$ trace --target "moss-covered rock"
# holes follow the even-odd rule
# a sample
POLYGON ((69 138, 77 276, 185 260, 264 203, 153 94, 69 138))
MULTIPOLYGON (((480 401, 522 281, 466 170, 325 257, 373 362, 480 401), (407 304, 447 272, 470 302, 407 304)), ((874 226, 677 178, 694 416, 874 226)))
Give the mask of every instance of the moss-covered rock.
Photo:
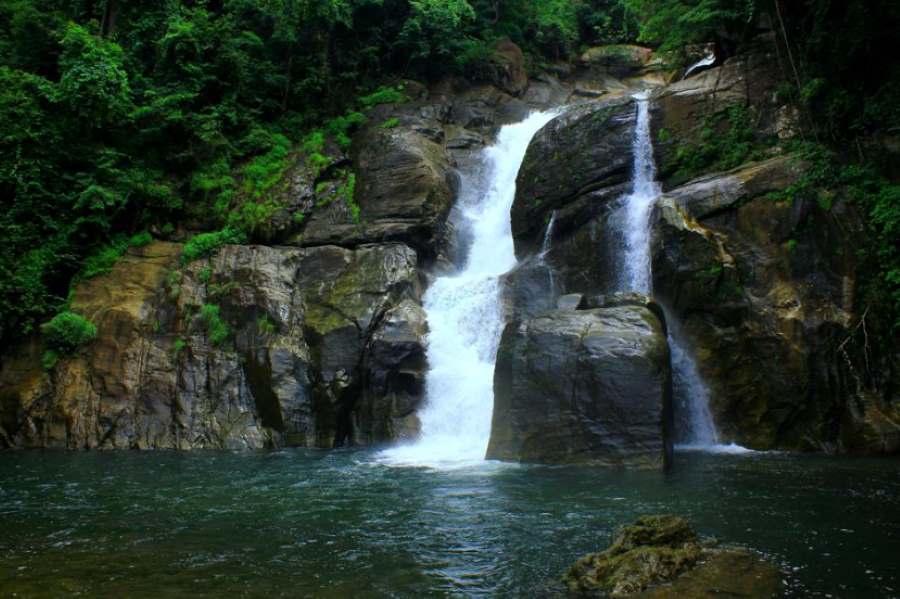
POLYGON ((562 578, 571 595, 583 596, 654 598, 671 597, 702 598, 736 595, 753 599, 772 599, 779 589, 779 569, 745 549, 715 547, 713 542, 701 542, 686 520, 672 515, 642 516, 633 524, 621 528, 611 546, 604 551, 587 555, 576 562, 562 578))

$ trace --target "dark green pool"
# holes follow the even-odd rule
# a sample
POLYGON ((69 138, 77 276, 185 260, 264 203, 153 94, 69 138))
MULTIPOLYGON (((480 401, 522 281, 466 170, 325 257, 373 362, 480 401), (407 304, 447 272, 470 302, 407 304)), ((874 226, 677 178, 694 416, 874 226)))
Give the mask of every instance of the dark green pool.
POLYGON ((900 460, 849 460, 775 454, 731 455, 681 454, 672 473, 627 473, 581 468, 487 466, 470 470, 442 471, 388 467, 373 462, 371 451, 321 452, 290 450, 253 453, 75 453, 33 452, 0 454, 0 596, 53 597, 69 595, 123 597, 234 596, 382 597, 473 596, 525 597, 558 577, 568 564, 586 552, 605 547, 615 527, 645 513, 671 512, 688 516, 700 532, 761 550, 785 566, 785 591, 795 596, 900 597, 900 460))

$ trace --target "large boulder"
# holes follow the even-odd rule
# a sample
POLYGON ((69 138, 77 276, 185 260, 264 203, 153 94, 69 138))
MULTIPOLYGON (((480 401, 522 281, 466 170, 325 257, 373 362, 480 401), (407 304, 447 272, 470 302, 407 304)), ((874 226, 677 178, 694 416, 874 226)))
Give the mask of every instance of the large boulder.
POLYGON ((530 144, 517 176, 515 200, 511 212, 511 221, 517 256, 521 257, 541 247, 545 231, 553 212, 557 212, 557 233, 564 233, 568 224, 577 225, 589 219, 605 202, 619 196, 629 182, 633 162, 631 148, 635 117, 634 103, 627 98, 614 101, 593 103, 570 109, 550 122, 535 135, 530 144))
POLYGON ((499 89, 514 96, 521 94, 528 87, 529 81, 525 66, 525 59, 522 50, 514 43, 508 39, 501 39, 494 44, 489 58, 475 65, 475 71, 471 76, 476 79, 484 80, 494 85, 499 89))
POLYGON ((579 56, 579 62, 584 66, 601 68, 613 75, 622 77, 635 74, 643 70, 651 61, 653 57, 653 51, 649 48, 633 45, 620 44, 616 45, 597 46, 588 48, 579 56))
POLYGON ((634 468, 662 468, 670 456, 671 384, 668 347, 663 325, 655 314, 644 305, 643 301, 583 310, 556 310, 520 323, 514 321, 505 328, 498 352, 494 382, 494 414, 487 458, 511 461, 550 463, 583 463, 634 468))
POLYGON ((108 274, 85 281, 77 287, 70 307, 98 325, 98 339, 46 373, 40 367, 40 346, 4 364, 0 377, 1 437, 10 446, 86 448, 158 448, 255 447, 289 445, 328 447, 341 443, 386 441, 401 433, 397 418, 405 418, 407 428, 416 426, 412 414, 421 399, 421 386, 390 381, 422 378, 425 326, 417 312, 421 291, 415 251, 403 244, 367 245, 353 250, 339 247, 279 248, 264 246, 225 246, 214 257, 180 266, 181 245, 161 242, 128 252, 108 274), (361 395, 368 363, 378 363, 377 374, 388 383, 361 395), (401 334, 404 319, 412 324, 401 334))
POLYGON ((713 540, 701 541, 685 519, 671 515, 641 516, 633 525, 622 526, 609 549, 580 558, 562 578, 570 594, 576 596, 630 597, 643 599, 671 597, 698 597, 739 596, 754 599, 771 599, 780 593, 781 574, 779 568, 744 548, 719 548, 713 540))

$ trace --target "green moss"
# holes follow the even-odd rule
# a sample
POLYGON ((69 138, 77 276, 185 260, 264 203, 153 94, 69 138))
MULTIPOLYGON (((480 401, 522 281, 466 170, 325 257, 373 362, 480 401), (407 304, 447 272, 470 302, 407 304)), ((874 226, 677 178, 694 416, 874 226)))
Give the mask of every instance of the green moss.
POLYGON ((65 311, 57 315, 41 328, 48 346, 61 352, 66 353, 70 352, 77 348, 94 340, 97 335, 97 329, 95 325, 81 315, 69 311, 65 311))
POLYGON ((400 123, 399 119, 395 117, 386 120, 378 126, 382 129, 391 129, 397 127, 400 123))
POLYGON ((409 101, 409 98, 402 92, 400 86, 396 87, 381 87, 374 92, 365 96, 359 98, 359 103, 365 111, 380 104, 397 103, 404 103, 409 101))

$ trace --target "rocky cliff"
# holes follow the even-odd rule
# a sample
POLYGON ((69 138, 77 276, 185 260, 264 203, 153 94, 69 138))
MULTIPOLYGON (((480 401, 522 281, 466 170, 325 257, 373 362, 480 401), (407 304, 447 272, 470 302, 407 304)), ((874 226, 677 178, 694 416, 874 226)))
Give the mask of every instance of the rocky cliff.
POLYGON ((644 48, 591 49, 575 65, 557 65, 528 80, 518 48, 502 43, 481 71, 430 87, 408 83, 409 103, 377 106, 347 151, 327 147, 333 165, 319 173, 299 152, 285 177, 278 208, 252 245, 227 245, 210 257, 184 263, 182 236, 130 250, 110 272, 77 285, 70 306, 98 326, 97 340, 44 371, 39 337, 5 351, 0 369, 0 446, 85 448, 318 447, 384 442, 416 435, 418 409, 423 402, 427 324, 421 301, 430 275, 459 259, 454 199, 460 185, 456 169, 492 139, 499 125, 519 120, 533 108, 570 104, 570 108, 535 136, 519 174, 512 224, 520 266, 506 278, 509 323, 498 356, 492 457, 519 460, 662 464, 671 448, 672 399, 665 320, 656 302, 596 299, 612 291, 621 239, 613 219, 631 178, 635 106, 629 92, 653 86, 653 129, 664 194, 654 211, 652 253, 654 295, 685 332, 712 398, 712 414, 724 439, 752 447, 886 453, 900 450, 900 415, 896 403, 859 383, 845 341, 860 321, 855 257, 852 238, 866 233, 850 205, 795 201, 784 192, 803 178, 805 163, 771 145, 723 169, 721 161, 691 162, 689 150, 731 123, 731 108, 750 112, 753 139, 784 140, 796 134, 797 114, 778 98, 775 59, 765 47, 679 82, 644 48), (356 178, 351 202, 335 201, 347 172, 356 178))
MULTIPOLYGON (((837 193, 828 203, 793 196, 810 165, 783 149, 797 132, 797 113, 776 93, 780 79, 772 47, 764 37, 752 51, 684 80, 656 87, 652 94, 652 127, 663 192, 651 217, 653 293, 683 330, 711 398, 711 410, 722 440, 760 449, 778 448, 863 453, 894 453, 900 450, 900 411, 892 397, 877 393, 863 383, 851 338, 863 321, 865 307, 857 305, 858 269, 854 239, 865 234, 861 219, 837 193)), ((633 166, 631 144, 637 107, 628 96, 604 99, 573 109, 544 129, 533 141, 520 172, 512 218, 517 254, 523 263, 506 281, 511 314, 522 323, 548 309, 559 294, 613 292, 621 265, 616 261, 623 245, 620 210, 633 166)))
POLYGON ((191 232, 129 251, 108 273, 82 282, 74 290, 69 308, 97 325, 98 339, 46 370, 41 367, 42 341, 38 336, 5 351, 0 366, 0 446, 87 448, 193 448, 295 446, 325 447, 396 440, 417 434, 416 410, 423 400, 427 325, 420 301, 430 273, 456 260, 453 203, 459 184, 456 168, 489 142, 500 125, 521 119, 533 108, 561 104, 576 96, 576 81, 562 83, 550 72, 531 80, 525 75, 522 52, 510 43, 499 43, 493 57, 467 79, 450 78, 429 88, 409 81, 405 88, 412 102, 376 106, 348 149, 325 146, 331 165, 320 170, 300 151, 277 189, 283 190, 272 215, 254 235, 263 245, 230 245, 203 259, 186 262, 181 252, 191 232), (351 201, 339 201, 348 171, 354 178, 351 201))

